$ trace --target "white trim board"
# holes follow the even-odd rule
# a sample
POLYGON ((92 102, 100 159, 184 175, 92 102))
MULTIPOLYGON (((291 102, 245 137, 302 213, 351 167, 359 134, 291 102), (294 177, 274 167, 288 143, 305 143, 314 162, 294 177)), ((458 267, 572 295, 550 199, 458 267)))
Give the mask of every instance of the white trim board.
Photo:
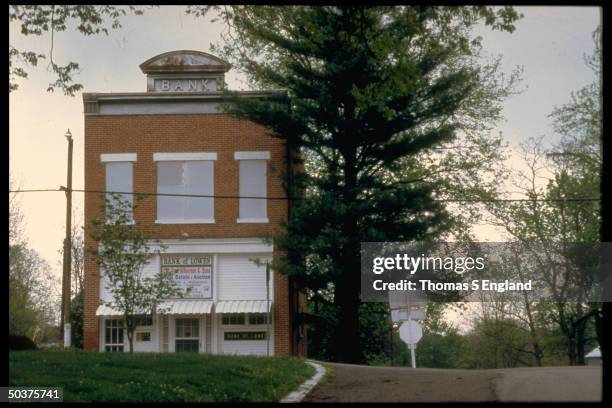
POLYGON ((100 154, 100 162, 133 162, 137 161, 137 153, 110 153, 108 154, 100 154))
POLYGON ((269 160, 271 155, 270 156, 270 151, 236 151, 234 155, 235 160, 269 160))
POLYGON ((182 161, 213 160, 217 160, 217 152, 186 152, 184 153, 153 153, 153 161, 182 161))
MULTIPOLYGON (((273 253, 274 248, 272 244, 268 244, 261 239, 254 238, 252 239, 188 239, 184 240, 176 239, 162 239, 159 241, 169 247, 163 253, 220 253, 273 253)), ((150 241, 150 248, 156 250, 160 246, 150 241)))

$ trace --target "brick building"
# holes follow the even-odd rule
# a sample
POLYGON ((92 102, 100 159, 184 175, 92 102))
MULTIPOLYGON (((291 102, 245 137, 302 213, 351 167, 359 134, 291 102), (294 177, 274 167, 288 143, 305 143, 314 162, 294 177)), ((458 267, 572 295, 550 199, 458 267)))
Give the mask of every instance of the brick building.
MULTIPOLYGON (((223 114, 218 106, 225 101, 222 91, 229 64, 215 56, 195 51, 173 51, 156 56, 139 65, 147 77, 147 91, 140 93, 87 93, 83 95, 85 122, 85 190, 210 196, 202 197, 148 195, 133 212, 134 222, 148 229, 168 247, 161 256, 156 256, 145 268, 144 274, 152 274, 164 268, 171 268, 176 283, 192 289, 184 298, 164 299, 164 313, 141 317, 134 338, 135 351, 173 352, 178 351, 249 354, 299 355, 306 354, 305 328, 300 318, 305 306, 304 296, 290 279, 272 270, 267 298, 265 262, 279 254, 265 238, 271 236, 288 214, 288 201, 276 198, 285 197, 283 183, 288 167, 290 153, 282 140, 273 137, 260 125, 223 114)), ((86 350, 120 351, 129 349, 119 311, 100 305, 100 299, 109 299, 106 283, 91 256, 87 255, 85 261, 84 345, 86 350)), ((101 217, 100 195, 89 193, 85 195, 85 221, 101 217)), ((267 97, 264 92, 241 92, 241 97, 267 97)), ((98 245, 86 233, 86 248, 98 245)))

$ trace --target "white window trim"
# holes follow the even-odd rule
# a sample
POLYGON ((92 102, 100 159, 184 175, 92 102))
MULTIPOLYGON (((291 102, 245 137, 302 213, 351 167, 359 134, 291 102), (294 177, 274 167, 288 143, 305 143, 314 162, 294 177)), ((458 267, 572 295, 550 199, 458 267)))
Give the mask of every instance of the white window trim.
POLYGON ((270 160, 270 151, 236 151, 234 155, 235 160, 270 160))
POLYGON ((153 161, 213 161, 217 160, 217 152, 188 152, 186 153, 153 153, 153 161))
POLYGON ((164 219, 162 220, 156 219, 155 223, 158 224, 209 224, 215 223, 215 219, 164 219))
POLYGON ((137 153, 117 153, 113 154, 100 154, 100 161, 104 163, 109 162, 133 162, 137 161, 137 153))
POLYGON ((238 223, 269 223, 269 218, 239 218, 235 221, 238 223))

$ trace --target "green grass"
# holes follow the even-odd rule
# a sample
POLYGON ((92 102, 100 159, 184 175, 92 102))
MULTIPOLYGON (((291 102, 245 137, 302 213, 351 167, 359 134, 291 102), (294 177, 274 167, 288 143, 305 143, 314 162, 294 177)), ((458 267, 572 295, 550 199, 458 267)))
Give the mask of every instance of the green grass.
POLYGON ((138 401, 149 402, 159 401, 182 402, 277 401, 293 390, 314 374, 314 369, 302 359, 287 357, 234 356, 186 354, 139 353, 96 353, 92 352, 36 350, 32 351, 14 351, 9 353, 9 385, 28 387, 63 387, 64 402, 112 401, 117 402, 138 401))

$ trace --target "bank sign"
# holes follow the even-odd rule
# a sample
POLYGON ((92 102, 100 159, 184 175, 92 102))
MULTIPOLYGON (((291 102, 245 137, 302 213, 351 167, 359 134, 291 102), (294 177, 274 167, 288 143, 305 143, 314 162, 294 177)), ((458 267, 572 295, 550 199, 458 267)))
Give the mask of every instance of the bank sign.
POLYGON ((184 295, 183 299, 201 299, 212 298, 212 257, 208 255, 163 255, 161 259, 161 272, 166 278, 174 283, 175 287, 181 289, 184 295))

